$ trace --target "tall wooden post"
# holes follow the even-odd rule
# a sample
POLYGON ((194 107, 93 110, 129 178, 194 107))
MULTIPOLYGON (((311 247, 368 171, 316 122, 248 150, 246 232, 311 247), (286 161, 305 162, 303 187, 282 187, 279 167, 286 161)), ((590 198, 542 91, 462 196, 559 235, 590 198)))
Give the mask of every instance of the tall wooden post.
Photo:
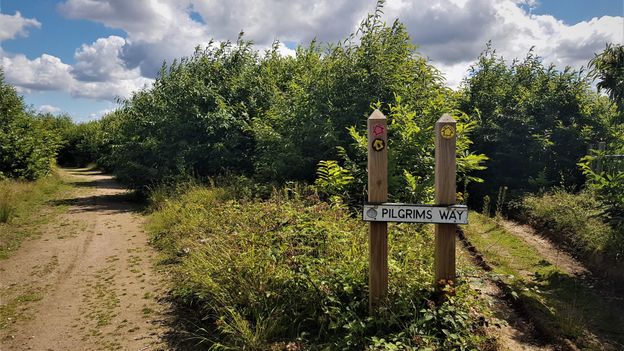
MULTIPOLYGON (((435 199, 436 205, 452 205, 456 203, 456 122, 449 114, 445 114, 436 122, 435 129, 435 199)), ((456 224, 435 224, 435 281, 438 288, 441 280, 448 281, 455 281, 456 272, 455 259, 455 236, 456 224)))
MULTIPOLYGON (((387 201, 388 187, 387 134, 387 119, 379 110, 375 110, 369 117, 367 122, 368 128, 368 203, 381 203, 387 201)), ((372 314, 387 295, 388 279, 388 265, 387 254, 388 250, 387 239, 387 222, 370 222, 369 227, 369 309, 372 314)))

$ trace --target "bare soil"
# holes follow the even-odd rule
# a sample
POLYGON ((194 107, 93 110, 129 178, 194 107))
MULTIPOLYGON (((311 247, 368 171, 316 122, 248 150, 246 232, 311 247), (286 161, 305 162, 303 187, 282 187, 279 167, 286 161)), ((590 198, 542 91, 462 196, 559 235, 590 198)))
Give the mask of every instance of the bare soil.
POLYGON ((54 202, 49 206, 69 206, 65 213, 46 225, 41 236, 24 242, 21 248, 10 258, 0 262, 0 304, 11 313, 5 314, 4 328, 0 328, 0 350, 163 350, 168 348, 164 336, 169 333, 167 320, 169 306, 161 299, 166 293, 163 275, 154 270, 154 258, 156 254, 150 246, 143 228, 143 219, 136 206, 128 197, 128 193, 109 176, 87 169, 61 170, 66 179, 79 189, 73 197, 54 202))

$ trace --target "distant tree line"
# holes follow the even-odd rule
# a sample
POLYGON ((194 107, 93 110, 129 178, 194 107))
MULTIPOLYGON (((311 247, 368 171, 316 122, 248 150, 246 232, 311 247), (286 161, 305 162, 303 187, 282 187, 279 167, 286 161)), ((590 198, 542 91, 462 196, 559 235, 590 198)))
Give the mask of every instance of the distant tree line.
POLYGON ((604 140, 612 150, 623 150, 622 73, 622 46, 610 45, 592 61, 589 74, 569 68, 562 71, 544 64, 532 49, 524 59, 507 62, 488 44, 457 91, 446 86, 442 74, 417 52, 403 24, 397 21, 389 25, 381 21, 379 9, 364 20, 357 32, 339 43, 316 43, 298 47, 294 57, 279 55, 277 42, 272 49, 260 53, 242 34, 235 43, 226 42, 197 49, 193 55, 163 65, 152 87, 136 92, 115 111, 95 122, 73 124, 67 117, 43 117, 27 111, 14 89, 2 81, 0 100, 0 176, 34 179, 49 171, 50 161, 58 154, 58 161, 65 165, 84 165, 92 161, 112 172, 130 188, 144 190, 159 185, 226 175, 244 176, 256 182, 278 184, 290 181, 314 182, 321 195, 356 202, 364 198, 366 179, 365 119, 376 107, 389 117, 390 183, 391 200, 424 201, 432 200, 433 162, 433 124, 444 113, 451 113, 458 121, 458 155, 460 197, 478 207, 484 197, 495 198, 502 188, 512 197, 555 187, 578 189, 594 176, 578 165, 594 143, 604 140), (591 90, 593 77, 609 97, 591 90))

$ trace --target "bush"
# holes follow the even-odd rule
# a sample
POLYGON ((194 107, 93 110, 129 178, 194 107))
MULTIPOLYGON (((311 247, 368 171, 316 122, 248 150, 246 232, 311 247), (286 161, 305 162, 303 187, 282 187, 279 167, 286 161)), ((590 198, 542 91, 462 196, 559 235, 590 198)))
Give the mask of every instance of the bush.
POLYGON ((553 66, 544 66, 540 58, 531 50, 523 60, 514 60, 509 66, 489 45, 470 71, 464 83, 464 99, 461 108, 465 113, 474 114, 479 120, 472 136, 475 152, 486 154, 490 158, 487 169, 475 174, 486 181, 481 184, 475 184, 470 188, 475 207, 480 208, 482 200, 486 195, 495 200, 497 189, 507 186, 510 199, 520 199, 525 193, 546 190, 559 186, 579 190, 586 180, 576 165, 585 154, 590 143, 610 137, 609 128, 622 130, 623 126, 616 123, 617 113, 615 106, 608 98, 591 91, 590 85, 584 74, 570 68, 560 71, 553 66))
MULTIPOLYGON (((314 182, 318 163, 323 160, 339 160, 346 163, 345 157, 351 157, 352 184, 327 185, 321 192, 338 192, 356 202, 362 194, 362 150, 354 136, 366 126, 366 118, 376 106, 396 119, 397 141, 392 142, 405 157, 396 167, 397 172, 392 174, 392 189, 397 198, 405 198, 403 188, 411 183, 411 198, 422 198, 420 191, 431 183, 433 140, 431 128, 442 113, 451 112, 462 118, 462 125, 472 126, 473 121, 456 110, 457 94, 445 86, 442 74, 417 52, 403 24, 397 21, 391 24, 382 23, 380 5, 376 12, 365 19, 357 32, 343 42, 322 44, 316 42, 297 48, 295 57, 280 56, 276 46, 262 54, 241 36, 234 44, 228 42, 197 49, 193 55, 163 66, 152 88, 134 94, 118 112, 117 135, 112 138, 109 161, 119 179, 134 188, 143 189, 162 184, 232 174, 245 176, 261 182, 283 184, 290 181, 314 182)), ((466 159, 469 139, 461 132, 460 161, 466 159)), ((460 167, 471 164, 460 162, 460 167)))
POLYGON ((25 111, 22 99, 16 92, 14 88, 4 82, 4 75, 0 69, 0 180, 6 178, 14 178, 26 180, 33 180, 41 177, 49 173, 61 141, 59 135, 52 130, 47 130, 45 121, 25 111))
POLYGON ((429 347, 433 349, 461 349, 480 348, 489 341, 483 334, 483 324, 478 321, 484 308, 465 284, 457 288, 457 296, 441 306, 432 304, 432 233, 414 225, 392 227, 389 239, 392 243, 389 255, 390 278, 389 299, 377 318, 368 317, 368 294, 367 281, 368 253, 366 241, 367 226, 359 220, 353 219, 342 208, 311 200, 289 200, 280 192, 266 202, 232 200, 229 192, 224 188, 211 189, 194 187, 176 198, 166 200, 151 217, 149 226, 153 243, 167 254, 170 261, 176 262, 174 295, 200 313, 201 324, 196 337, 215 349, 224 348, 260 350, 301 349, 376 349, 392 347, 402 349, 429 347))

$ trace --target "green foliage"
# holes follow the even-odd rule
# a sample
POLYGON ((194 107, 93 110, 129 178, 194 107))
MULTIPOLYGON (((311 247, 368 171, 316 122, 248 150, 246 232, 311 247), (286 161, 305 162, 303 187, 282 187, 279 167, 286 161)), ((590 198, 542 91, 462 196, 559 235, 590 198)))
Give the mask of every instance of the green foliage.
POLYGON ((526 196, 522 201, 522 211, 532 225, 554 236, 558 242, 563 243, 572 248, 575 253, 581 256, 587 256, 597 253, 606 253, 613 258, 624 253, 624 238, 603 222, 603 204, 589 191, 574 194, 560 189, 547 194, 526 196))
POLYGON ((595 54, 595 57, 588 63, 591 70, 590 75, 595 80, 599 80, 596 87, 600 90, 604 90, 608 93, 610 98, 618 105, 622 114, 624 114, 624 44, 608 43, 604 51, 599 54, 595 54))
MULTIPOLYGON (((432 96, 428 106, 429 110, 419 110, 425 115, 418 115, 414 106, 405 102, 401 96, 395 95, 395 103, 388 106, 388 140, 389 168, 388 173, 390 198, 394 201, 417 202, 425 203, 433 201, 434 191, 434 168, 435 164, 434 135, 433 129, 437 120, 441 117, 441 111, 452 111, 457 122, 457 159, 458 177, 460 182, 482 181, 481 179, 471 176, 470 172, 484 169, 483 163, 488 159, 485 155, 472 153, 469 148, 472 143, 468 136, 475 127, 475 121, 467 115, 452 109, 453 100, 450 91, 441 88, 436 97, 432 96)), ((349 129, 354 142, 353 146, 356 150, 351 158, 345 157, 347 168, 353 169, 353 173, 360 177, 354 184, 366 184, 366 157, 367 147, 366 130, 358 131, 355 126, 349 129)))
POLYGON ((366 225, 350 216, 342 207, 335 207, 313 200, 293 200, 278 192, 268 201, 233 200, 227 189, 194 187, 167 201, 151 216, 149 227, 154 244, 167 254, 167 260, 175 263, 175 295, 182 301, 197 310, 202 318, 196 338, 214 349, 239 349, 260 350, 285 349, 289 344, 300 349, 318 349, 347 350, 373 348, 384 339, 384 344, 404 349, 481 349, 489 340, 483 334, 483 324, 479 317, 484 308, 465 284, 457 288, 457 296, 441 306, 435 306, 430 302, 433 261, 431 241, 433 233, 416 226, 395 225, 391 228, 389 240, 393 243, 389 253, 390 286, 389 299, 377 318, 369 318, 367 282, 368 252, 366 241, 366 225))
POLYGON ((537 56, 531 50, 523 61, 513 61, 509 66, 489 45, 469 72, 469 76, 464 83, 464 98, 461 109, 467 113, 473 113, 479 117, 472 138, 476 152, 486 154, 490 159, 487 170, 476 173, 486 181, 482 184, 473 183, 471 190, 474 199, 480 201, 486 194, 495 199, 497 188, 508 186, 510 198, 515 199, 525 192, 533 192, 555 186, 578 187, 584 183, 584 177, 575 165, 585 154, 589 143, 610 137, 609 131, 617 115, 613 105, 607 99, 591 91, 589 84, 582 74, 568 68, 560 72, 552 66, 545 67, 537 56))
POLYGON ((579 164, 583 172, 586 176, 588 180, 587 185, 589 189, 593 190, 603 206, 602 214, 615 230, 624 233, 624 169, 605 167, 603 171, 594 170, 592 166, 599 160, 602 162, 607 162, 604 152, 594 150, 593 154, 582 158, 579 164))
MULTIPOLYGON (((204 49, 198 48, 192 56, 164 65, 152 88, 136 93, 116 113, 115 135, 109 139, 110 155, 107 159, 118 178, 134 188, 145 189, 154 185, 229 174, 242 175, 263 182, 313 181, 316 177, 316 168, 321 160, 338 160, 354 179, 346 184, 321 184, 321 192, 330 197, 337 191, 355 201, 362 197, 364 167, 360 148, 350 141, 365 125, 373 103, 380 102, 386 112, 395 114, 397 135, 405 140, 396 143, 399 152, 415 152, 396 165, 393 176, 397 197, 425 198, 430 196, 430 173, 425 170, 433 164, 428 159, 423 166, 414 166, 432 153, 432 136, 426 133, 443 112, 455 111, 457 95, 444 86, 442 75, 417 53, 403 24, 397 21, 389 25, 381 22, 381 1, 376 12, 365 19, 356 33, 339 43, 319 44, 314 41, 308 46, 297 48, 295 57, 280 56, 276 42, 272 49, 260 54, 242 36, 234 43, 213 44, 204 49), (400 189, 407 184, 413 185, 408 192, 400 189)), ((470 142, 465 136, 475 123, 456 111, 455 117, 464 118, 459 167, 463 174, 478 168, 483 158, 469 153, 466 149, 470 142)), ((80 155, 82 149, 91 150, 91 142, 78 141, 67 147, 80 155)), ((74 133, 88 135, 86 126, 74 133)), ((72 136, 72 140, 84 140, 79 136, 72 136)))
POLYGON ((258 53, 252 50, 250 44, 241 39, 234 45, 225 42, 219 46, 210 46, 204 50, 197 50, 193 56, 172 63, 169 67, 163 66, 159 76, 151 89, 136 93, 117 112, 116 128, 117 134, 112 140, 110 161, 118 178, 134 188, 144 188, 149 185, 197 177, 213 176, 230 172, 241 174, 248 173, 252 168, 253 139, 250 130, 251 118, 257 116, 259 112, 265 110, 272 86, 263 81, 258 53))
POLYGON ((318 191, 334 200, 334 202, 343 202, 343 198, 348 196, 346 190, 353 180, 353 177, 348 170, 340 166, 336 161, 331 160, 329 161, 320 161, 317 170, 317 178, 314 184, 314 186, 318 191))
POLYGON ((46 120, 33 115, 25 111, 22 99, 16 92, 13 87, 5 83, 3 73, 0 69, 0 179, 7 178, 16 178, 28 180, 33 180, 41 177, 49 173, 61 140, 57 133, 52 130, 48 130, 46 120))
POLYGON ((99 121, 86 122, 88 123, 72 124, 62 130, 62 135, 64 140, 64 144, 59 151, 58 160, 59 165, 68 166, 83 167, 96 161, 100 153, 101 143, 100 138, 101 129, 99 121))

